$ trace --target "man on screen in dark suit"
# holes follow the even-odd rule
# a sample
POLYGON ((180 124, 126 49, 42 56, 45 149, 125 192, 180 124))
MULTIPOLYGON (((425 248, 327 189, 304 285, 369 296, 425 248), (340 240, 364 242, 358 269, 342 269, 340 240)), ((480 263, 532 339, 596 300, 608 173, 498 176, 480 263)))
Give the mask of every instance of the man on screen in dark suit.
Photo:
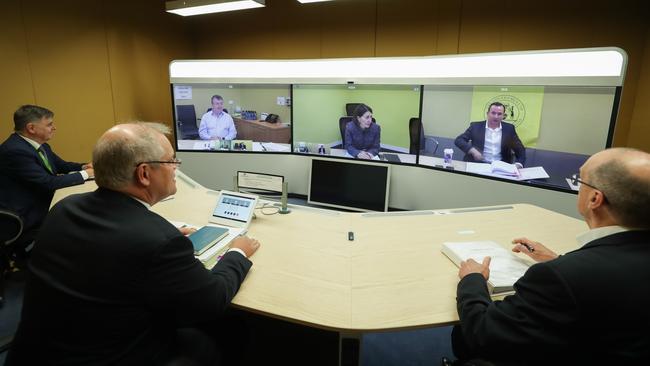
POLYGON ((559 257, 540 243, 524 238, 513 239, 513 251, 523 253, 538 261, 514 285, 516 293, 500 301, 491 301, 486 282, 489 277, 490 258, 486 257, 481 264, 471 259, 461 263, 456 302, 461 325, 455 327, 452 334, 454 352, 461 360, 477 357, 492 361, 497 364, 520 365, 534 364, 607 365, 650 364, 650 311, 650 219, 650 154, 632 149, 617 148, 599 152, 587 160, 580 170, 580 177, 573 179, 580 185, 577 201, 578 210, 591 230, 577 237, 580 247, 559 257))
POLYGON ((14 114, 14 125, 15 133, 11 134, 0 146, 0 208, 10 210, 22 218, 23 222, 23 234, 17 243, 28 244, 35 237, 36 233, 47 213, 55 190, 66 187, 83 183, 85 179, 93 176, 92 164, 84 164, 65 161, 55 154, 47 143, 52 137, 56 129, 53 119, 54 114, 49 109, 33 105, 23 105, 14 114))
POLYGON ((502 103, 495 102, 489 105, 485 121, 475 122, 471 122, 469 128, 455 139, 455 145, 465 153, 464 161, 473 162, 482 162, 503 161, 509 163, 514 163, 520 168, 524 166, 526 158, 526 154, 525 149, 515 130, 514 125, 503 122, 504 117, 505 107, 502 103))
POLYGON ((223 315, 239 288, 252 264, 248 258, 260 247, 257 241, 244 236, 231 241, 229 250, 210 271, 194 257, 192 242, 165 219, 150 210, 151 206, 176 192, 175 171, 180 163, 166 137, 155 129, 166 129, 163 125, 140 124, 126 124, 113 127, 100 138, 93 152, 96 184, 100 187, 94 192, 69 196, 53 206, 37 238, 30 265, 31 275, 27 281, 20 323, 6 365, 213 365, 218 363, 222 350, 217 346, 229 338, 231 342, 243 342, 226 329, 223 315))

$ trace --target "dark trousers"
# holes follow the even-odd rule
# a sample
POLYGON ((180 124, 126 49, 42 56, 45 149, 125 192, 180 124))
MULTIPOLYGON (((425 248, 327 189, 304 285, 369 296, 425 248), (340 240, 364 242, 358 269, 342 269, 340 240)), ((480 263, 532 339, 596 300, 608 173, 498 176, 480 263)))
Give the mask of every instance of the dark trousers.
POLYGON ((181 328, 176 331, 176 339, 169 353, 165 355, 159 364, 165 366, 183 366, 224 365, 233 366, 240 365, 246 353, 249 342, 250 334, 245 321, 237 311, 230 309, 215 323, 194 328, 181 328))

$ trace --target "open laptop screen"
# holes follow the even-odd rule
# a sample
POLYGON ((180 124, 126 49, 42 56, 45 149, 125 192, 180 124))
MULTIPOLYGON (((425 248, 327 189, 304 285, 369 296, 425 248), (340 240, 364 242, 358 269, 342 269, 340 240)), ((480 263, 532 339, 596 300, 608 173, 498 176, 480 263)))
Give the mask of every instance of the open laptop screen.
POLYGON ((246 195, 227 193, 222 192, 212 215, 215 218, 230 220, 232 220, 243 223, 249 221, 255 208, 256 199, 246 195))

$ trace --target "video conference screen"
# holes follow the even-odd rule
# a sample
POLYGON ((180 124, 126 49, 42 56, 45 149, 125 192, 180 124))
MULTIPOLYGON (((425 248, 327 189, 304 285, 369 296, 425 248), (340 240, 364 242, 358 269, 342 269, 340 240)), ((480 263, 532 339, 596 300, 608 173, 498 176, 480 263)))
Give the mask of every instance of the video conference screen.
POLYGON ((313 85, 293 84, 294 152, 307 154, 367 160, 381 160, 398 163, 416 164, 417 150, 411 146, 410 125, 412 120, 418 120, 420 116, 421 87, 416 85, 313 85))
POLYGON ((205 151, 258 152, 291 152, 291 89, 289 84, 201 84, 172 84, 177 145, 178 151, 190 151, 194 150, 205 151))
POLYGON ((428 148, 422 150, 418 160, 420 165, 446 169, 558 188, 576 190, 568 178, 578 173, 580 166, 593 154, 607 147, 616 101, 616 87, 520 86, 438 86, 425 85, 423 97, 422 126, 428 148), (500 127, 490 128, 490 124, 500 127))
POLYGON ((550 86, 502 86, 315 84, 254 84, 176 83, 172 85, 177 146, 178 151, 289 153, 415 165, 452 172, 458 172, 564 190, 578 190, 570 181, 588 157, 610 145, 620 88, 612 87, 550 86))

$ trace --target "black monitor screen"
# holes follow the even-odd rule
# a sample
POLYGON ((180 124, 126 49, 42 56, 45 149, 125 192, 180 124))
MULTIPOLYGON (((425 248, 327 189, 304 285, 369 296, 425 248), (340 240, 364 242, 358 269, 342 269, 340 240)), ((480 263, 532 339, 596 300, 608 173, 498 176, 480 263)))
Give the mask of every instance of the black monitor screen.
POLYGON ((356 210, 369 211, 386 211, 387 209, 390 175, 390 167, 386 165, 370 163, 348 162, 320 159, 312 159, 308 197, 309 203, 313 203, 356 210))

